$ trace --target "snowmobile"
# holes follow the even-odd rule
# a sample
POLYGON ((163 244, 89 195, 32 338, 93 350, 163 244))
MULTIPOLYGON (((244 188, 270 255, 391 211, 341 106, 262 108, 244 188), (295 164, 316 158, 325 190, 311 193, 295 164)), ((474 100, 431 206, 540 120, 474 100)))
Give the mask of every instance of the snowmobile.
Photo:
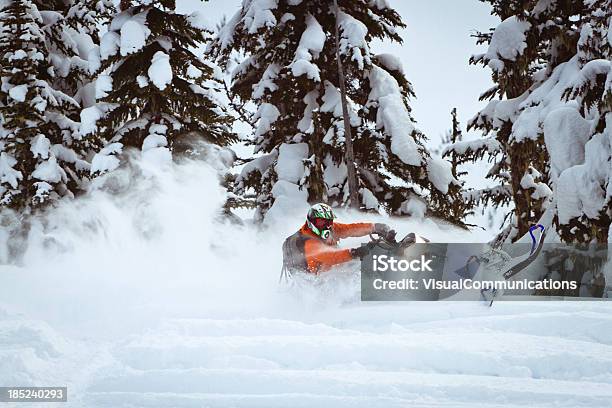
MULTIPOLYGON (((538 256, 543 246, 546 233, 544 227, 538 224, 530 228, 529 232, 532 239, 532 244, 529 254, 517 257, 513 257, 501 249, 491 247, 477 255, 470 255, 463 266, 453 271, 453 274, 465 279, 494 281, 499 280, 508 280, 529 266, 538 256), (537 239, 533 232, 537 230, 541 231, 537 239)), ((447 244, 439 244, 431 243, 428 239, 410 232, 403 239, 396 241, 395 236, 384 237, 377 234, 370 234, 370 242, 363 244, 369 248, 369 256, 385 254, 400 257, 414 257, 416 253, 424 253, 418 251, 424 251, 431 258, 438 261, 438 265, 445 260, 445 256, 447 244)), ((494 300, 503 295, 503 291, 498 289, 482 289, 476 299, 471 294, 461 293, 448 297, 447 300, 484 300, 491 306, 494 300)), ((282 286, 293 286, 293 273, 283 267, 279 281, 282 286)), ((437 268, 439 273, 433 278, 442 279, 442 268, 437 268)), ((362 259, 361 271, 368 270, 362 259)), ((437 300, 429 295, 421 300, 437 300)), ((308 281, 315 281, 317 277, 309 277, 308 281)), ((344 267, 344 272, 350 273, 355 271, 348 271, 344 267)), ((404 298, 399 300, 409 300, 404 298)))
MULTIPOLYGON (((495 281, 508 280, 527 268, 538 256, 542 250, 546 235, 545 228, 539 224, 531 227, 529 231, 532 242, 529 253, 517 257, 513 257, 500 248, 491 247, 477 255, 468 255, 466 264, 450 273, 440 273, 436 276, 431 276, 437 279, 448 278, 455 276, 474 281, 495 281), (538 229, 540 234, 535 233, 538 229)), ((370 245, 373 251, 380 248, 387 253, 402 257, 414 257, 417 252, 412 247, 419 247, 418 243, 426 243, 430 241, 411 233, 398 242, 380 237, 371 237, 371 242, 365 245, 370 245)), ((479 291, 476 295, 467 291, 450 296, 445 300, 483 300, 492 306, 494 300, 503 295, 503 289, 487 288, 479 291)), ((428 251, 427 255, 431 258, 446 261, 445 255, 447 244, 429 244, 420 249, 428 251)), ((445 269, 438 264, 438 269, 445 269)), ((431 293, 428 298, 423 299, 431 299, 431 293)))
MULTIPOLYGON (((464 279, 498 281, 510 279, 529 266, 538 256, 543 246, 546 234, 545 229, 542 225, 538 224, 533 226, 529 229, 529 233, 532 240, 531 248, 529 253, 518 257, 513 257, 501 249, 492 247, 478 255, 473 255, 469 257, 465 265, 453 272, 464 279), (540 230, 538 238, 533 234, 536 230, 540 230)), ((493 305, 493 301, 503 295, 503 290, 493 288, 489 289, 482 289, 480 293, 482 300, 489 302, 489 306, 493 305)))

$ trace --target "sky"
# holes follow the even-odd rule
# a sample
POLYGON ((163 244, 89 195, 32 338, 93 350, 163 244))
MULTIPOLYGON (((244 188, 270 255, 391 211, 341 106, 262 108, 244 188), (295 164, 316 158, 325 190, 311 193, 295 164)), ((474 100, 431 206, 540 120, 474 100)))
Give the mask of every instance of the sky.
POLYGON ((375 52, 390 52, 401 58, 406 76, 413 84, 417 98, 411 103, 414 117, 420 129, 433 141, 437 141, 451 126, 450 112, 453 107, 457 108, 462 127, 486 104, 478 101, 479 94, 492 86, 490 71, 480 66, 469 65, 468 60, 472 54, 483 52, 483 46, 476 46, 475 39, 469 36, 476 30, 485 31, 496 25, 497 19, 490 15, 491 7, 477 0, 430 0, 426 1, 410 0, 389 0, 390 5, 394 7, 402 17, 407 27, 399 32, 404 41, 402 45, 391 43, 375 44, 375 52))
MULTIPOLYGON (((476 30, 485 31, 496 25, 496 19, 490 15, 491 7, 477 0, 389 0, 390 5, 398 11, 407 27, 399 31, 404 44, 378 42, 372 45, 376 53, 388 52, 398 56, 402 61, 407 78, 411 81, 416 92, 416 98, 412 102, 413 115, 419 127, 430 139, 430 144, 436 145, 442 136, 451 125, 450 112, 453 107, 457 107, 461 124, 465 128, 468 120, 475 115, 485 104, 478 101, 479 94, 491 86, 490 71, 480 66, 469 66, 468 61, 471 54, 482 52, 482 46, 475 46, 475 39, 469 36, 476 30)), ((242 0, 210 0, 206 3, 196 0, 181 0, 178 4, 179 8, 184 10, 202 8, 210 22, 215 23, 221 20, 224 15, 229 18, 240 9, 242 0)), ((479 134, 473 133, 467 137, 474 138, 479 134)))

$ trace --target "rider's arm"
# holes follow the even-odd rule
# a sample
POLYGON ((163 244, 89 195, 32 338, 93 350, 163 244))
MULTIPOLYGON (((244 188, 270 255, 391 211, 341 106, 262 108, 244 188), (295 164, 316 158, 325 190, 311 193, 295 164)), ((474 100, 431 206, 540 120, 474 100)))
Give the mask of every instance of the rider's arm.
POLYGON ((335 265, 349 261, 353 258, 349 249, 339 249, 329 246, 318 240, 310 239, 305 242, 304 250, 307 264, 310 272, 317 273, 326 270, 335 265))
POLYGON ((333 227, 333 233, 335 238, 340 239, 350 237, 359 237, 367 235, 373 232, 374 227, 374 223, 361 223, 343 224, 334 222, 333 227))

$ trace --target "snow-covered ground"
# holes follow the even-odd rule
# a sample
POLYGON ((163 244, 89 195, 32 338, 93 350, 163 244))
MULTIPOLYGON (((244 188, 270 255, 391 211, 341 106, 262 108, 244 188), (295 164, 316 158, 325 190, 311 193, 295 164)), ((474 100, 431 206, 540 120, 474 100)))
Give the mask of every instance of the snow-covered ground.
POLYGON ((100 342, 89 339, 66 339, 42 322, 25 320, 6 315, 2 317, 0 381, 4 384, 68 385, 72 406, 273 407, 407 407, 612 407, 612 316, 604 304, 498 303, 492 310, 476 304, 460 303, 389 305, 362 305, 328 308, 279 317, 222 317, 165 319, 143 331, 100 342))
MULTIPOLYGON (((305 289, 300 293, 279 291, 280 247, 283 238, 300 225, 303 213, 289 214, 283 222, 262 231, 218 222, 216 211, 223 195, 215 185, 215 172, 202 163, 189 163, 164 169, 119 170, 107 181, 116 193, 111 196, 98 189, 83 199, 65 203, 33 227, 27 251, 17 266, 0 266, 0 385, 68 385, 70 406, 81 407, 500 407, 612 407, 612 306, 606 302, 498 302, 491 308, 472 302, 404 303, 359 303, 359 280, 340 274, 317 289, 305 289)), ((488 237, 484 232, 465 233, 425 220, 386 220, 403 233, 414 231, 438 241, 482 241, 488 237)), ((357 220, 357 215, 339 214, 342 221, 357 220)))

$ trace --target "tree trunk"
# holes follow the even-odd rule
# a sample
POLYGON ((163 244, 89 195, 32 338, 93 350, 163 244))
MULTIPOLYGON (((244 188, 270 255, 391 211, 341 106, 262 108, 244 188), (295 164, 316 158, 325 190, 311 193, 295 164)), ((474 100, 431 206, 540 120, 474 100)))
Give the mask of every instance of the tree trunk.
POLYGON ((358 192, 358 186, 356 174, 350 122, 347 103, 346 91, 343 68, 340 57, 339 42, 339 25, 338 21, 339 11, 337 0, 334 0, 335 14, 335 35, 336 55, 338 70, 339 87, 341 94, 341 100, 344 125, 344 132, 346 149, 345 150, 345 160, 347 167, 348 186, 349 190, 350 208, 359 209, 358 192))
MULTIPOLYGON (((512 135, 512 124, 506 124, 499 130, 498 134, 502 135, 510 163, 510 171, 513 201, 515 205, 516 226, 518 233, 513 239, 514 242, 527 233, 531 225, 538 219, 541 214, 535 212, 527 189, 523 188, 521 184, 523 177, 528 170, 534 154, 533 141, 525 141, 521 143, 509 142, 512 135)), ((525 92, 531 85, 531 81, 526 77, 522 75, 517 75, 509 85, 506 94, 508 99, 516 98, 525 92)))

